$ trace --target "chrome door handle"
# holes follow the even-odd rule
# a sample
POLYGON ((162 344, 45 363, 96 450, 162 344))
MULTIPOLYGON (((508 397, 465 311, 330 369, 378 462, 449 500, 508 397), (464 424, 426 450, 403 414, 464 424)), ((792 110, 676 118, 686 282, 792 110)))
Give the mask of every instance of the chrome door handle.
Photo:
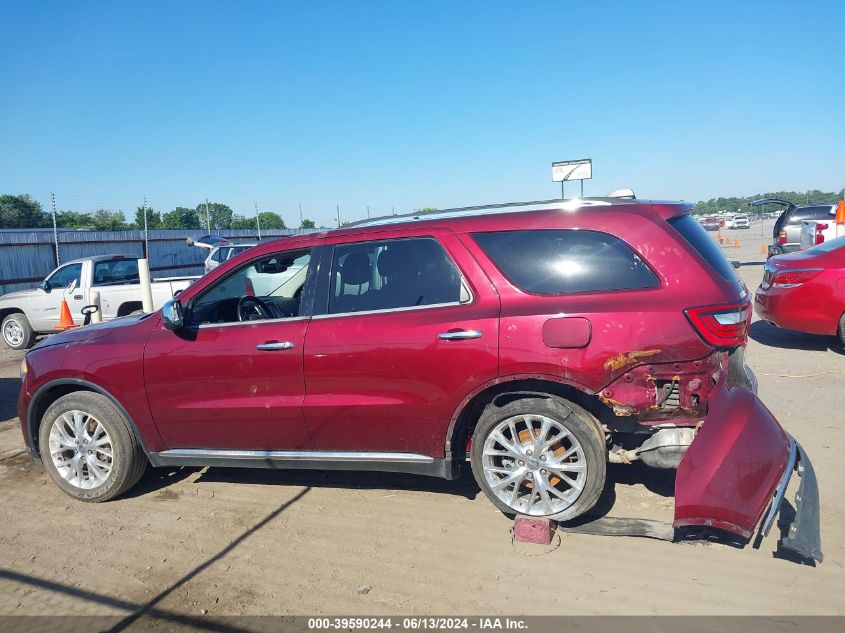
POLYGON ((290 349, 294 347, 294 343, 289 341, 281 342, 276 342, 272 341, 256 345, 256 350, 267 351, 277 351, 290 349))
POLYGON ((438 339, 443 340, 459 340, 476 339, 481 337, 482 333, 477 330, 460 330, 456 331, 451 331, 438 334, 438 339))

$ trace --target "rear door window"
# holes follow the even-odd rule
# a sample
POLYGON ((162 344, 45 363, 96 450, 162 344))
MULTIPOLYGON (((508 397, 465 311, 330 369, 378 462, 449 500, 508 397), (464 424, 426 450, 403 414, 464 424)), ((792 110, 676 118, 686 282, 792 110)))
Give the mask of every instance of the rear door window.
MULTIPOLYGON (((658 278, 640 257, 622 240, 604 233, 586 230, 561 229, 557 230, 529 230, 474 233, 473 238, 513 285, 524 291, 539 294, 553 294, 651 288, 659 286, 658 278)), ((699 230, 704 231, 696 221, 692 220, 699 230)))
POLYGON ((136 260, 130 259, 99 261, 94 264, 94 272, 93 285, 114 285, 139 283, 138 265, 136 260))
POLYGON ((710 266, 724 279, 731 282, 739 282, 740 278, 713 238, 689 215, 683 215, 671 219, 668 221, 710 266))
POLYGON ((334 252, 328 313, 333 314, 379 311, 465 302, 469 297, 457 268, 438 241, 427 237, 364 242, 337 246, 334 252))

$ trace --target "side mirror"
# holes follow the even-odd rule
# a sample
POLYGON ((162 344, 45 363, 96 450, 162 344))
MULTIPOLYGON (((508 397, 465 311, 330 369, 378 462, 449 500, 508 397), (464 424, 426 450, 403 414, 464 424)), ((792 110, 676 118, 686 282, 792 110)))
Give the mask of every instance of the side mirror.
POLYGON ((50 293, 51 291, 51 287, 47 280, 45 280, 41 282, 40 287, 45 293, 50 293))
POLYGON ((165 329, 173 331, 182 327, 183 325, 183 309, 179 300, 175 299, 171 299, 164 304, 162 308, 163 324, 165 329))
POLYGON ((77 281, 78 280, 74 279, 68 284, 67 290, 68 294, 73 293, 77 286, 77 281))

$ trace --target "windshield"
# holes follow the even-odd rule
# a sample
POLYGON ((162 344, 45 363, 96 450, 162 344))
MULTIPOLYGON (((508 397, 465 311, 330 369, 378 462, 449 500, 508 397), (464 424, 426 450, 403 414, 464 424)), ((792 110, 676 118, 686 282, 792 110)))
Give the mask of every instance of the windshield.
POLYGON ((820 254, 830 252, 837 249, 845 247, 845 236, 842 236, 829 241, 826 241, 803 252, 809 254, 820 254))

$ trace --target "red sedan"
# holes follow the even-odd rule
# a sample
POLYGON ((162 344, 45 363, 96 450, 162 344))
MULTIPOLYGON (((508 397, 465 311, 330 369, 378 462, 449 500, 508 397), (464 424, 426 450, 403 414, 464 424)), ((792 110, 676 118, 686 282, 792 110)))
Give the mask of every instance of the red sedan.
POLYGON ((845 345, 845 237, 840 237, 804 251, 773 257, 765 265, 764 276, 755 296, 755 310, 762 319, 782 328, 823 335, 838 335, 845 345))

